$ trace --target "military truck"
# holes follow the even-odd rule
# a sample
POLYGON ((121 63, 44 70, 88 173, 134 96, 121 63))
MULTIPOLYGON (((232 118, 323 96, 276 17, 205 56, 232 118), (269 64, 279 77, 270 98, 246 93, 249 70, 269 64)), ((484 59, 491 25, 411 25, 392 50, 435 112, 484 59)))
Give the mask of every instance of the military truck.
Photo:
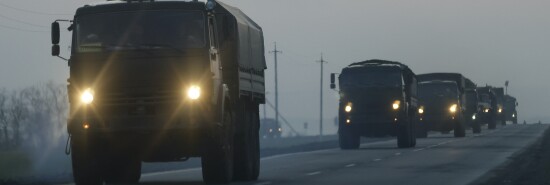
POLYGON ((493 87, 493 91, 495 94, 497 102, 497 107, 496 111, 497 115, 497 123, 501 122, 499 123, 502 125, 506 125, 505 116, 506 113, 505 112, 506 110, 504 109, 505 97, 504 88, 502 87, 493 87))
POLYGON ((504 102, 504 111, 505 117, 504 115, 505 121, 510 121, 514 124, 517 124, 517 118, 518 114, 517 113, 517 109, 516 109, 518 105, 516 98, 510 95, 505 95, 504 102))
POLYGON ((419 93, 420 105, 419 114, 421 111, 421 119, 419 122, 419 128, 420 130, 418 136, 422 137, 426 136, 428 131, 438 131, 443 133, 447 133, 454 130, 454 137, 465 137, 465 117, 466 109, 468 104, 466 100, 466 79, 462 74, 456 73, 431 73, 418 75, 419 83, 419 93))
POLYGON ((493 87, 489 86, 484 86, 486 87, 478 87, 477 90, 479 102, 478 103, 478 107, 480 110, 480 114, 478 114, 477 119, 481 124, 486 124, 488 125, 488 129, 495 129, 496 127, 497 115, 498 106, 495 93, 494 94, 493 87))
POLYGON ((467 78, 465 78, 465 102, 463 102, 465 108, 464 112, 465 126, 467 127, 471 127, 473 133, 481 133, 481 123, 477 121, 477 116, 480 112, 480 109, 478 108, 479 100, 478 101, 477 85, 471 80, 467 78))
MULTIPOLYGON (((360 144, 360 136, 369 137, 397 136, 397 144, 399 148, 414 147, 416 144, 416 140, 414 128, 417 117, 417 84, 416 75, 408 66, 398 62, 374 59, 361 62, 353 63, 342 69, 338 78, 340 98, 338 111, 339 117, 338 130, 340 149, 357 149, 360 144)), ((336 89, 334 72, 331 76, 331 88, 336 89)))
POLYGON ((265 139, 272 138, 280 138, 282 134, 282 128, 280 124, 275 121, 277 120, 270 118, 265 118, 260 120, 260 129, 259 134, 260 132, 260 137, 265 139))
MULTIPOLYGON (((263 33, 260 26, 238 9, 220 2, 176 1, 111 1, 83 6, 77 9, 68 29, 72 32, 71 53, 68 62, 70 73, 68 88, 70 111, 68 126, 74 179, 76 184, 133 183, 139 182, 142 162, 157 162, 184 161, 192 157, 201 157, 203 178, 206 183, 227 183, 233 180, 251 181, 257 179, 259 174, 259 105, 265 102, 264 71, 266 67, 264 52, 263 33)), ((52 22, 52 55, 59 56, 60 20, 52 22)))

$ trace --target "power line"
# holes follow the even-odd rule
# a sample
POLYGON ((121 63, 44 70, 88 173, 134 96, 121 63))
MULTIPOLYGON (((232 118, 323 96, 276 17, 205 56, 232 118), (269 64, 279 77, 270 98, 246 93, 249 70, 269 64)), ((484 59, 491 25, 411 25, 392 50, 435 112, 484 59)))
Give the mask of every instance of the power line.
POLYGON ((41 12, 32 10, 24 9, 8 5, 0 2, 0 6, 8 8, 19 11, 33 14, 46 15, 72 15, 70 14, 59 13, 55 13, 41 12))
POLYGON ((12 30, 19 31, 27 32, 40 33, 45 33, 49 31, 32 30, 25 29, 9 26, 4 25, 0 25, 0 29, 1 28, 12 30))
POLYGON ((47 26, 41 25, 36 24, 28 22, 13 18, 0 14, 0 17, 13 21, 24 24, 32 26, 44 28, 48 28, 47 26))

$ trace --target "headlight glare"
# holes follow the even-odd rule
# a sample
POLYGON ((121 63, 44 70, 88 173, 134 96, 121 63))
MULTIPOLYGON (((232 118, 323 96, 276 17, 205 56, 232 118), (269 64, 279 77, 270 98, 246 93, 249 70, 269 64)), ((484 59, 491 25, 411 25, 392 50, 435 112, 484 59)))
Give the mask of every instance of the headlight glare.
POLYGON ((94 98, 93 91, 89 88, 82 92, 82 93, 80 97, 81 102, 85 104, 89 104, 93 102, 94 98))
POLYGON ((347 111, 348 113, 351 112, 352 108, 352 103, 351 102, 347 104, 344 109, 346 113, 347 111))
POLYGON ((395 110, 399 109, 400 105, 400 101, 398 100, 397 100, 393 102, 392 107, 394 110, 395 110))
POLYGON ((189 87, 187 91, 187 97, 192 100, 196 100, 200 98, 201 94, 201 88, 198 86, 194 85, 190 87, 189 87))
POLYGON ((419 115, 420 114, 423 114, 424 112, 424 108, 422 107, 421 106, 418 110, 419 115))
POLYGON ((472 120, 476 120, 476 114, 473 114, 472 116, 472 120))
POLYGON ((457 104, 454 104, 450 106, 449 110, 451 113, 455 113, 457 110, 457 104))

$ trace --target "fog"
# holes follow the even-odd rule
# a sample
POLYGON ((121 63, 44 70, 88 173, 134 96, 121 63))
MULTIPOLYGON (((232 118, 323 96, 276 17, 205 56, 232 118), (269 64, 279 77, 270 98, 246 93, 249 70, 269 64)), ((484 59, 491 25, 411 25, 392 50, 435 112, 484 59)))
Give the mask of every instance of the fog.
MULTIPOLYGON (((550 22, 549 1, 535 0, 515 1, 511 0, 463 1, 436 0, 398 1, 317 0, 291 1, 287 0, 224 0, 229 4, 239 7, 264 28, 266 50, 271 50, 275 41, 283 52, 279 57, 279 77, 280 111, 299 131, 304 132, 302 123, 309 122, 309 134, 317 133, 319 118, 319 63, 315 62, 322 52, 329 63, 325 65, 324 100, 324 113, 325 133, 335 133, 333 120, 337 112, 337 93, 328 88, 329 72, 337 72, 350 63, 374 58, 400 61, 410 66, 417 74, 432 72, 460 72, 480 85, 503 86, 506 80, 510 80, 509 93, 517 97, 519 102, 519 119, 528 121, 549 120, 546 109, 550 101, 545 95, 550 94, 550 87, 546 82, 550 75, 546 72, 550 67, 546 60, 550 57, 550 22)), ((11 89, 29 86, 41 81, 51 80, 64 84, 69 72, 65 61, 49 56, 50 46, 49 24, 56 19, 70 19, 76 8, 84 4, 97 1, 77 0, 3 0, 0 5, 0 36, 2 41, 0 53, 3 58, 0 62, 0 86, 11 89)), ((268 67, 266 79, 269 101, 274 102, 273 55, 266 52, 268 67)), ((70 34, 65 31, 62 36, 62 56, 68 56, 70 34)), ((273 111, 268 108, 268 117, 273 117, 273 111)))

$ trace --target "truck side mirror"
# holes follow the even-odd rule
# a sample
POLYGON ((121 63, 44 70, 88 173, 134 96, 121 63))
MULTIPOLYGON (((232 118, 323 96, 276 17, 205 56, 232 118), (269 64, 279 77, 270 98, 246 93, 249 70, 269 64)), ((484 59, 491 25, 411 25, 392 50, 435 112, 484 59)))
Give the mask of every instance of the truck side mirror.
POLYGON ((60 27, 58 22, 56 21, 57 22, 53 22, 51 26, 51 40, 53 45, 58 45, 60 40, 60 27))
POLYGON ((331 73, 330 80, 331 84, 330 82, 330 87, 331 89, 335 89, 336 88, 335 81, 335 73, 331 73))
POLYGON ((52 45, 51 52, 52 56, 59 56, 60 52, 60 46, 58 45, 52 45))

